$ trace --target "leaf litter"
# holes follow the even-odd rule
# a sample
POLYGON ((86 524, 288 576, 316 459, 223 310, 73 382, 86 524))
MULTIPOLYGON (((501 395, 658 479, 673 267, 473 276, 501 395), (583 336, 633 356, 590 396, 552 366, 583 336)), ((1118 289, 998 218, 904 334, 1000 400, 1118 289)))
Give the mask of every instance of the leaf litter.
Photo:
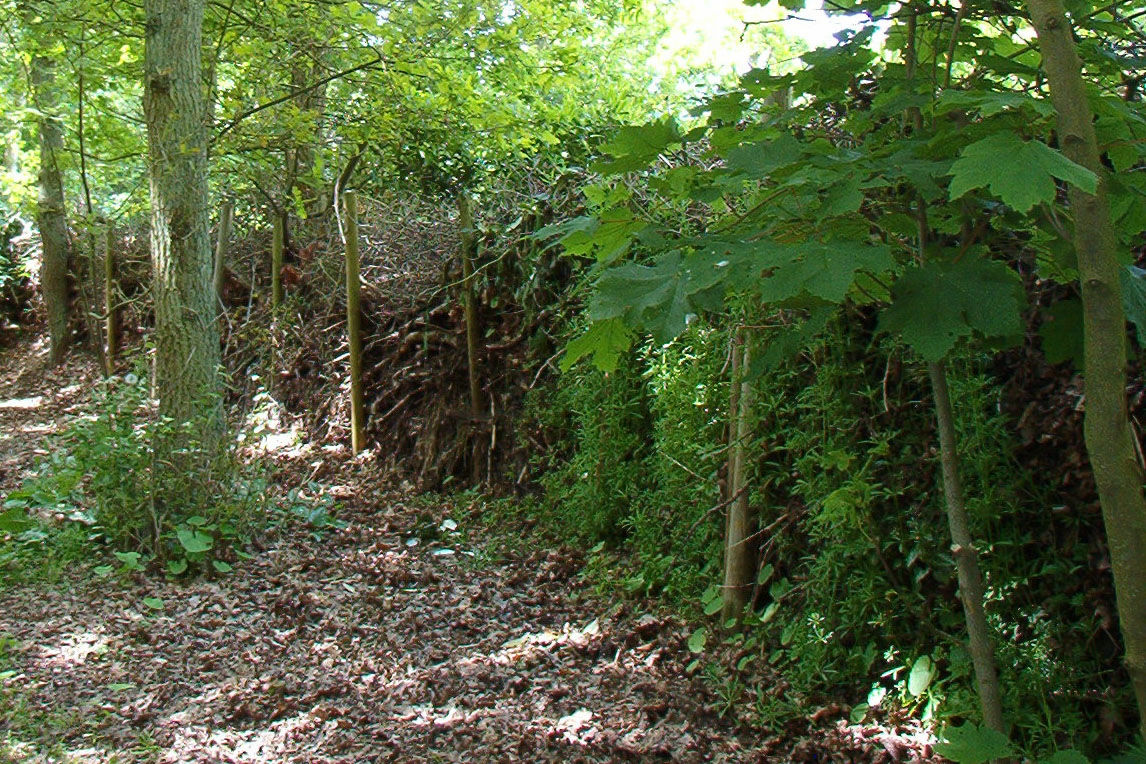
MULTIPOLYGON (((405 492, 380 490, 367 462, 358 461, 339 471, 324 469, 332 492, 344 498, 343 525, 319 537, 288 526, 264 541, 265 549, 224 577, 173 582, 136 573, 119 582, 74 570, 61 584, 0 588, 0 752, 10 760, 108 762, 521 762, 708 761, 898 762, 929 760, 929 740, 910 719, 879 726, 848 724, 845 704, 811 709, 802 723, 772 730, 754 718, 750 703, 728 710, 715 685, 685 668, 696 659, 688 644, 695 625, 652 611, 653 602, 604 599, 579 578, 584 557, 569 548, 495 553, 487 540, 461 535, 445 501, 433 523, 450 537, 428 542, 417 535, 427 502, 405 492), (38 727, 32 742, 18 716, 38 727)), ((2 368, 5 399, 28 398, 38 389, 61 409, 75 402, 49 392, 57 381, 2 368)), ((5 492, 31 464, 27 437, 4 443, 5 492)), ((42 409, 13 407, 1 412, 9 429, 46 416, 42 409)), ((311 468, 280 459, 281 483, 311 468)), ((90 366, 67 370, 76 379, 96 373, 90 366)))

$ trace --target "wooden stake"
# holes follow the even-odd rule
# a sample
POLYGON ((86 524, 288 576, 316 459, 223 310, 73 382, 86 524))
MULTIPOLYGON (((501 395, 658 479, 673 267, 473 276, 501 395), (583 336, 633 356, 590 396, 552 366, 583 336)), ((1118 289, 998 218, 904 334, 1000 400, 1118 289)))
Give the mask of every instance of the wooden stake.
POLYGON ((460 253, 464 286, 464 310, 466 326, 467 358, 471 415, 473 424, 472 437, 472 479, 475 485, 480 483, 482 462, 481 451, 483 441, 478 424, 483 417, 481 389, 478 373, 478 340, 480 328, 478 322, 474 281, 474 243, 472 210, 469 195, 462 191, 458 196, 460 235, 461 242, 460 253))
POLYGON ((114 248, 114 235, 113 226, 109 223, 105 230, 104 285, 105 307, 105 340, 106 346, 104 357, 107 376, 114 374, 117 357, 119 353, 120 345, 116 281, 116 260, 114 248))
POLYGON ((228 200, 224 202, 222 207, 217 235, 214 264, 214 274, 213 278, 214 290, 221 311, 226 309, 223 300, 223 290, 225 271, 225 264, 233 218, 233 202, 228 200))
POLYGON ((276 315, 281 307, 283 300, 282 271, 283 263, 284 222, 281 215, 276 213, 273 220, 272 263, 272 309, 276 315))
POLYGON ((356 192, 345 192, 343 196, 346 222, 346 265, 347 317, 351 388, 351 411, 352 453, 356 456, 364 446, 362 371, 362 359, 360 297, 360 263, 358 233, 358 212, 356 192))
POLYGON ((722 617, 725 621, 741 616, 752 588, 755 564, 748 541, 752 534, 752 519, 749 506, 747 477, 745 465, 746 442, 750 436, 749 422, 752 400, 752 389, 747 377, 751 358, 749 345, 744 336, 744 328, 736 329, 733 341, 729 420, 729 443, 728 510, 726 526, 724 578, 722 593, 722 617))

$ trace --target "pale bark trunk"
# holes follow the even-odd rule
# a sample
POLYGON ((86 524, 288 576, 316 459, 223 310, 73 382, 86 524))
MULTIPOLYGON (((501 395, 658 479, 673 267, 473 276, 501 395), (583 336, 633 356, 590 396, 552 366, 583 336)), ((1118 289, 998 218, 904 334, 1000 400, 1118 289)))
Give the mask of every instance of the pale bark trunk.
POLYGON ((226 306, 223 301, 223 293, 225 277, 226 260, 233 218, 233 205, 232 201, 225 201, 222 206, 217 234, 213 270, 213 289, 220 313, 226 312, 226 306))
MULTIPOLYGON (((36 52, 31 61, 31 80, 34 104, 38 113, 38 128, 40 148, 40 162, 36 219, 42 246, 40 278, 49 334, 49 362, 54 365, 62 361, 70 341, 69 315, 70 311, 69 267, 70 257, 62 176, 58 160, 63 148, 63 131, 57 114, 58 102, 55 74, 55 60, 36 52)), ((25 5, 24 11, 30 35, 36 40, 35 10, 25 5)))
POLYGON ((115 239, 113 226, 109 223, 105 231, 104 282, 105 310, 105 336, 106 346, 104 355, 107 375, 114 374, 120 346, 118 304, 119 300, 116 275, 115 239))
POLYGON ((199 434, 209 443, 222 430, 219 402, 219 337, 215 318, 208 208, 206 119, 200 57, 204 0, 145 0, 146 28, 144 111, 147 123, 150 165, 151 219, 151 249, 156 330, 155 383, 161 414, 179 422, 198 421, 199 434))
POLYGON ((729 423, 729 449, 728 506, 726 522, 724 575, 722 593, 722 616, 724 620, 739 618, 742 614, 752 588, 756 567, 749 540, 754 530, 747 493, 746 444, 750 436, 749 421, 752 403, 752 387, 746 380, 750 361, 750 351, 742 328, 735 331, 732 353, 729 423))
POLYGON ((357 198, 355 192, 347 192, 344 196, 346 227, 346 273, 348 338, 350 367, 352 452, 356 455, 364 448, 364 402, 362 378, 362 356, 360 288, 360 269, 357 198))
POLYGON ((1042 54, 1052 101, 1056 109, 1059 139, 1064 155, 1098 175, 1098 190, 1093 196, 1072 185, 1069 190, 1084 313, 1085 440, 1102 507, 1127 665, 1138 704, 1140 733, 1146 740, 1146 500, 1143 495, 1143 472, 1137 459, 1134 437, 1128 415, 1126 393, 1126 322, 1122 302, 1117 236, 1111 219, 1106 186, 1106 172, 1100 161, 1093 120, 1081 74, 1081 66, 1061 0, 1027 0, 1042 54))
POLYGON ((478 372, 478 349, 480 329, 478 322, 474 277, 474 250, 473 219, 470 199, 464 191, 458 195, 460 233, 461 240, 460 252, 463 280, 468 376, 472 430, 471 458, 472 462, 471 477, 474 484, 481 483, 482 451, 480 422, 483 418, 481 387, 478 372))

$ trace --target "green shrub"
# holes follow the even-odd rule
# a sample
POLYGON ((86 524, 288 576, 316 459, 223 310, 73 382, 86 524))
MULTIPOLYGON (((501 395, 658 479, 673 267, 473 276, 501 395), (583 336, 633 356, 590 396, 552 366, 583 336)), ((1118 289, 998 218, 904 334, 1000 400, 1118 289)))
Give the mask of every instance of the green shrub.
POLYGON ((208 448, 196 440, 194 423, 179 425, 160 418, 138 373, 102 381, 94 394, 94 413, 74 419, 54 444, 51 455, 39 466, 39 474, 10 495, 6 506, 55 515, 57 519, 76 522, 91 529, 92 535, 120 552, 143 554, 167 564, 169 574, 209 566, 222 571, 231 567, 224 559, 242 536, 265 520, 265 483, 247 473, 226 448, 208 448), (164 451, 167 462, 158 465, 156 443, 179 443, 174 452, 164 451))

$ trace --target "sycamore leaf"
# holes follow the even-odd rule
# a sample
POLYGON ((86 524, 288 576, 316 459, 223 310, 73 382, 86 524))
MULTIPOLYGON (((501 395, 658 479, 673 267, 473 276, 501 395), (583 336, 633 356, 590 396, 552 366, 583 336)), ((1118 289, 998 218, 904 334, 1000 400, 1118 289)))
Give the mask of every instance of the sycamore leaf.
POLYGON ((1076 299, 1068 299, 1056 303, 1048 309, 1046 319, 1040 327, 1038 332, 1042 340, 1042 348, 1047 361, 1052 364, 1071 361, 1076 369, 1083 369, 1083 360, 1082 303, 1076 299))
POLYGON ((568 343, 565 350, 565 354, 560 363, 561 371, 567 371, 580 359, 591 354, 595 366, 605 372, 615 371, 620 355, 630 346, 631 334, 623 322, 618 317, 592 323, 586 332, 568 343))
POLYGON ((1091 760, 1081 753, 1072 749, 1067 749, 1055 753, 1045 764, 1091 764, 1091 760))
POLYGON ((972 190, 986 187, 1009 206, 1020 212, 1028 211, 1037 204, 1052 201, 1055 194, 1055 177, 1092 194, 1097 190, 1097 177, 1089 170, 1073 162, 1057 151, 1038 141, 1025 141, 1012 131, 1001 131, 965 147, 950 169, 952 178, 948 192, 952 201, 972 190))
POLYGON ((587 311, 590 319, 597 321, 613 318, 623 318, 629 326, 650 331, 659 343, 669 342, 681 333, 687 324, 689 314, 693 312, 688 296, 687 272, 682 267, 682 258, 679 252, 671 252, 651 266, 629 263, 607 270, 598 281, 596 291, 587 311))
POLYGON ((879 273, 893 268, 894 262, 889 248, 881 245, 869 245, 843 241, 824 243, 814 241, 796 245, 763 243, 757 251, 759 264, 769 275, 759 284, 758 291, 763 302, 775 304, 804 295, 835 303, 843 302, 860 271, 879 273))
POLYGON ((1013 750, 1007 737, 1000 732, 968 723, 961 726, 948 728, 944 734, 944 741, 935 746, 935 751, 959 764, 984 764, 992 760, 1009 756, 1013 750))
POLYGON ((1018 275, 1003 263, 983 258, 953 263, 931 262, 907 271, 892 288, 892 302, 880 317, 880 330, 897 335, 929 361, 943 359, 960 338, 977 334, 986 338, 1004 338, 1019 335, 1023 329, 1021 311, 1024 301, 1024 292, 1018 275))
POLYGON ((593 170, 607 174, 616 174, 638 170, 647 167, 667 148, 682 141, 682 136, 675 121, 669 117, 645 125, 621 127, 612 138, 601 146, 602 151, 612 156, 612 160, 600 160, 594 164, 593 170))
POLYGON ((751 143, 736 146, 728 150, 726 156, 728 168, 734 172, 742 173, 751 178, 758 179, 766 178, 774 170, 798 161, 802 155, 800 144, 792 135, 786 133, 775 139, 767 142, 751 143))
POLYGON ((1123 292, 1123 304, 1125 313, 1129 321, 1134 324, 1139 345, 1146 348, 1146 270, 1133 266, 1125 266, 1121 273, 1123 292))

